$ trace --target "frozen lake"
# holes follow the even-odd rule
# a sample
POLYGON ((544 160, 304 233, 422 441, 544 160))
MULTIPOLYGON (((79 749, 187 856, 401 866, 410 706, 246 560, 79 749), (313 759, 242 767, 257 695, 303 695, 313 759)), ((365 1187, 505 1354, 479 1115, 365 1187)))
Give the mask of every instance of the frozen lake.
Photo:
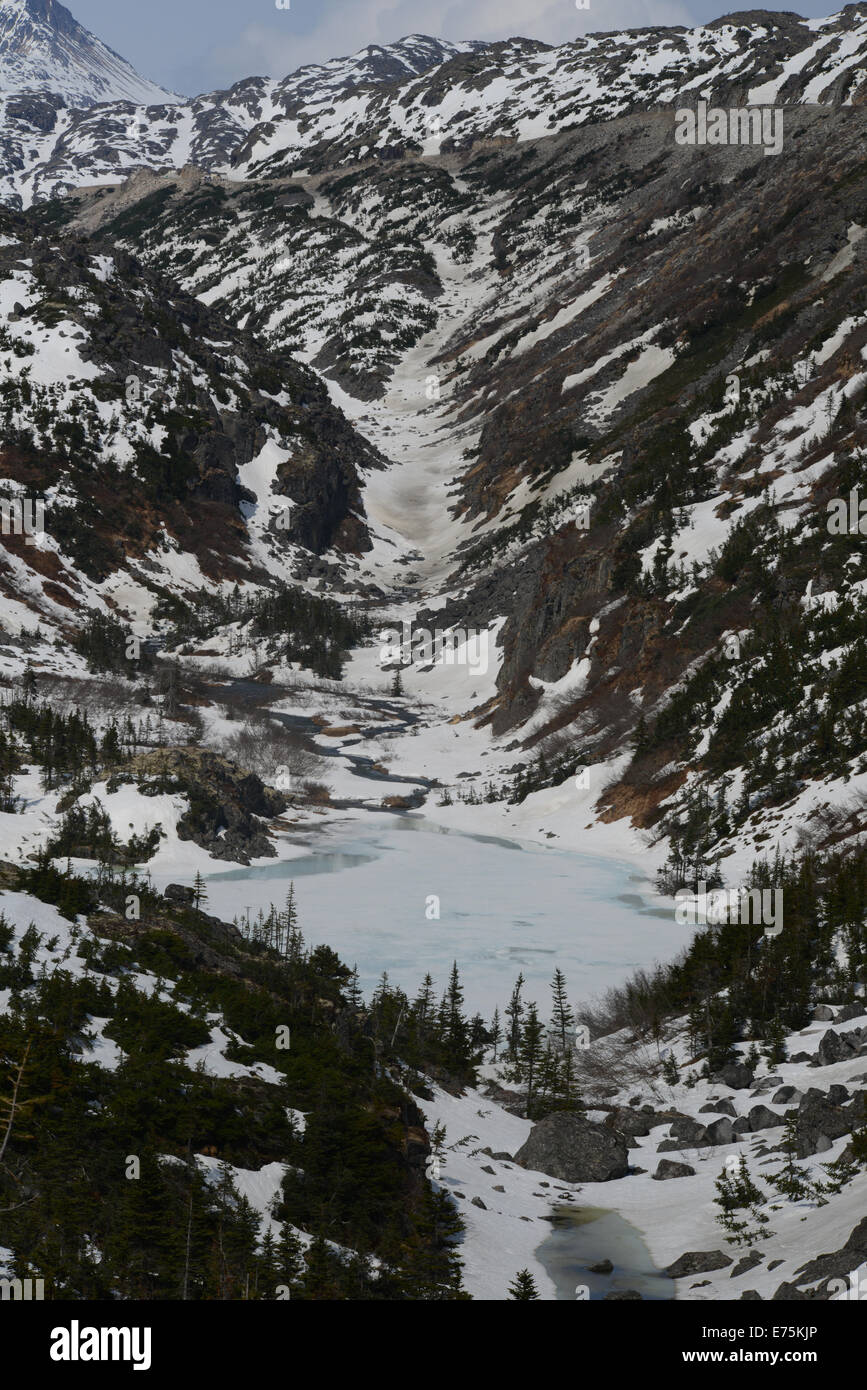
POLYGON ((637 967, 672 958, 687 942, 692 932, 674 922, 674 910, 651 909, 636 890, 645 884, 628 865, 564 851, 441 829, 421 817, 401 816, 361 830, 356 823, 317 835, 301 858, 207 875, 209 898, 204 909, 227 920, 283 903, 290 880, 294 880, 300 922, 307 944, 328 943, 349 966, 357 962, 362 989, 368 995, 383 972, 413 996, 427 971, 443 989, 453 960, 458 960, 468 1010, 489 1018, 496 1004, 502 1012, 520 970, 526 979, 525 999, 537 998, 546 1021, 554 966, 563 969, 573 1003, 621 982, 637 967), (439 897, 439 920, 428 917, 431 897, 439 897))

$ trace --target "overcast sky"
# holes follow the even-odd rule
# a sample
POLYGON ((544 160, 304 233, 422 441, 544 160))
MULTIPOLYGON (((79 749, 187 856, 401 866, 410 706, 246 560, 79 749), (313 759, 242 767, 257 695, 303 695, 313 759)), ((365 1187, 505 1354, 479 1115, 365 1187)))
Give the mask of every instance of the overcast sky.
MULTIPOLYGON (((697 0, 589 0, 590 9, 578 11, 574 0, 393 0, 289 0, 290 9, 280 9, 276 0, 65 0, 77 19, 130 61, 144 75, 177 92, 191 95, 231 84, 242 77, 262 74, 282 77, 303 64, 345 55, 372 43, 387 43, 414 31, 448 39, 499 39, 520 35, 558 44, 582 33, 656 24, 689 24, 716 18, 725 11, 725 0, 718 4, 697 0)), ((804 16, 819 16, 842 8, 842 4, 809 0, 795 9, 804 16)))

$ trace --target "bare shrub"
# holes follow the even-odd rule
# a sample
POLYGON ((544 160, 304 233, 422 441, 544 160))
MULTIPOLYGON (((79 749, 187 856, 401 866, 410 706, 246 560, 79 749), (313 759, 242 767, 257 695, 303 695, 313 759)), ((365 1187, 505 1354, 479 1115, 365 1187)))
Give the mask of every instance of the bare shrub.
POLYGON ((683 950, 675 963, 666 966, 658 965, 651 970, 643 969, 636 971, 624 985, 612 987, 596 999, 576 1008, 576 1020, 588 1026, 592 1036, 600 1038, 626 1030, 636 1039, 656 1038, 660 1036, 664 1020, 677 1014, 680 1007, 672 994, 670 983, 675 966, 685 960, 687 952, 683 950))
POLYGON ((247 717, 242 727, 225 742, 224 753, 242 767, 254 773, 268 783, 278 773, 284 771, 300 782, 321 772, 324 760, 307 747, 302 737, 266 715, 255 712, 247 717))
POLYGON ((189 672, 198 676, 204 681, 210 683, 230 682, 238 678, 229 666, 218 661, 211 661, 206 665, 188 668, 189 672))
POLYGON ((864 813, 867 808, 867 794, 862 791, 840 804, 816 807, 810 814, 808 822, 799 826, 796 833, 798 846, 803 850, 812 850, 838 842, 863 830, 864 813))
POLYGON ((579 1089, 583 1095, 604 1097, 628 1087, 642 1086, 655 1095, 661 1094, 659 1087, 660 1061, 658 1047, 638 1044, 631 1032, 625 1030, 617 1034, 593 1041, 589 1047, 577 1053, 575 1060, 575 1078, 579 1089))
POLYGON ((36 697, 52 706, 55 711, 67 714, 76 709, 101 717, 109 718, 133 711, 137 711, 140 700, 141 686, 115 678, 82 679, 39 674, 36 697))
POLYGON ((309 779, 302 782, 302 790, 308 801, 314 804, 324 805, 330 803, 330 788, 325 784, 309 779))

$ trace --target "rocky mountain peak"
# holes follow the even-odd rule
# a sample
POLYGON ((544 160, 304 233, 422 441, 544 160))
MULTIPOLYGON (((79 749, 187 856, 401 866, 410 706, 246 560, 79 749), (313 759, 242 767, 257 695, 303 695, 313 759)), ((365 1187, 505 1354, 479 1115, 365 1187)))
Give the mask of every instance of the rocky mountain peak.
POLYGON ((157 85, 139 76, 129 63, 83 27, 66 8, 55 0, 0 0, 0 91, 5 93, 48 92, 61 96, 71 106, 83 107, 114 100, 131 100, 150 103, 163 102, 169 94, 157 85))

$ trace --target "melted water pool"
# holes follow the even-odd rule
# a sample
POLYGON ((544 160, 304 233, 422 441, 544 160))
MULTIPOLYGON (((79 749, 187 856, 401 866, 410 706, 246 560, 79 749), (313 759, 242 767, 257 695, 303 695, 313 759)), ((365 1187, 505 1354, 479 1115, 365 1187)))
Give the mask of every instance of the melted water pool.
POLYGON ((635 1290, 647 1301, 672 1300, 674 1287, 672 1280, 656 1268, 640 1233, 618 1213, 597 1208, 573 1208, 562 1204, 553 1209, 553 1232, 537 1250, 536 1256, 556 1285, 558 1301, 577 1300, 579 1287, 589 1289, 589 1301, 601 1301, 608 1293, 635 1290), (592 1273, 590 1267, 606 1260, 614 1266, 610 1274, 592 1273))

